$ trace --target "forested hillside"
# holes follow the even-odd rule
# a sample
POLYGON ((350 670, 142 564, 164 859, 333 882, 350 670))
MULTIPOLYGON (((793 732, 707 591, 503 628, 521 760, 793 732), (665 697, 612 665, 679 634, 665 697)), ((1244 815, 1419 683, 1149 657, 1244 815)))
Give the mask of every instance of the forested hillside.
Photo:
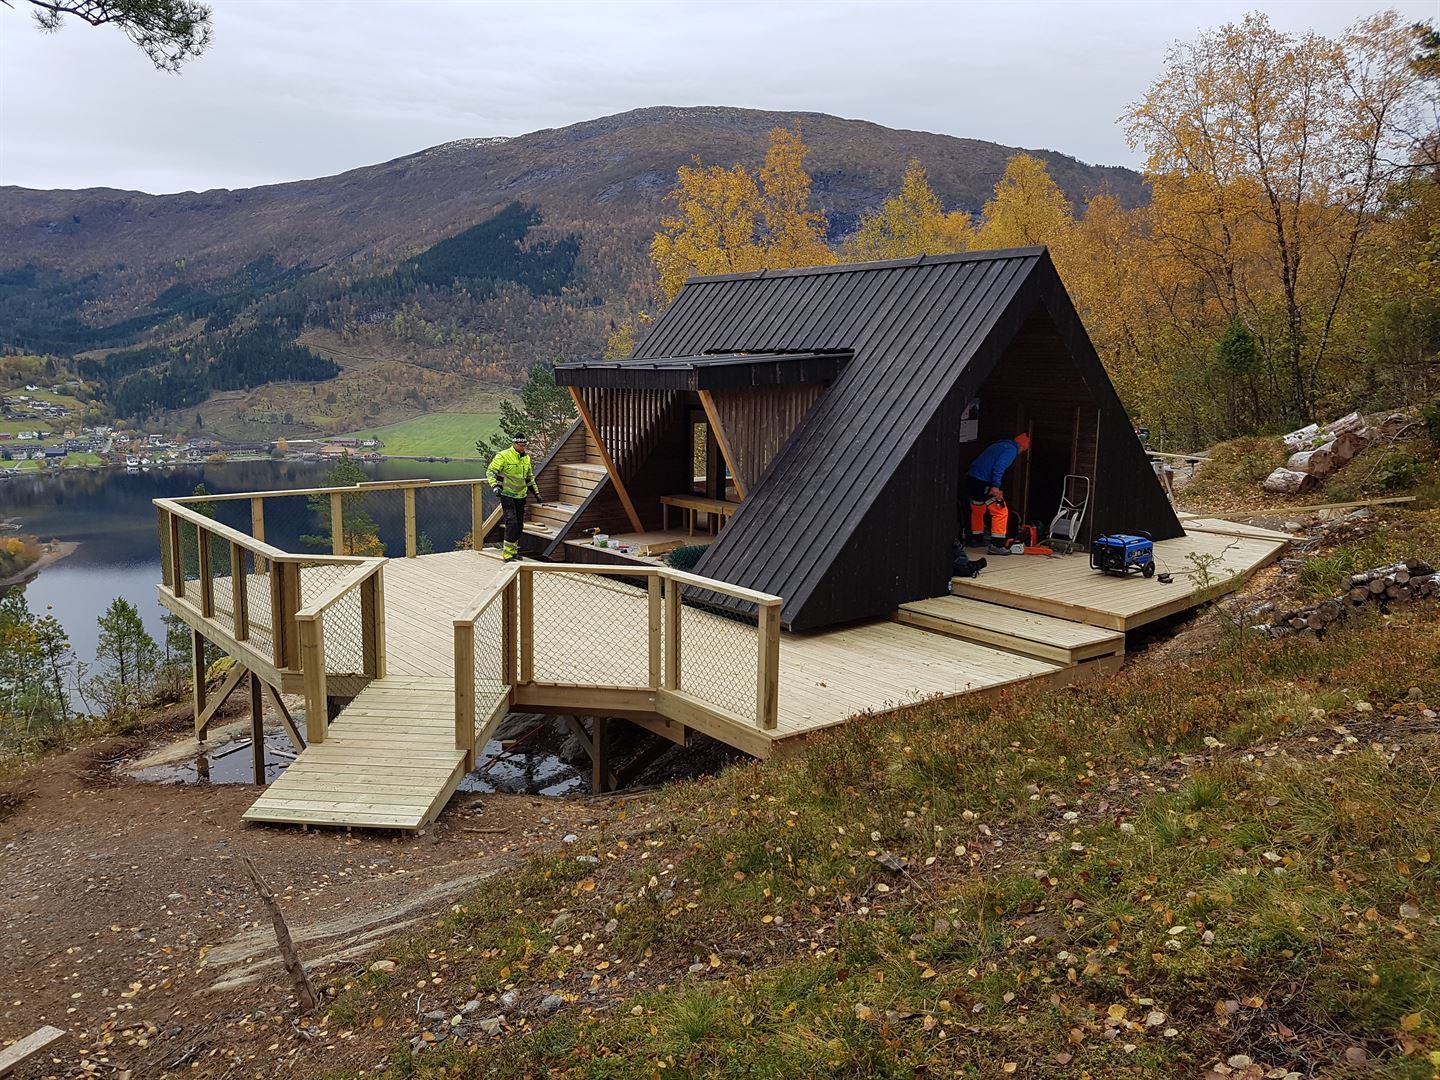
MULTIPOLYGON (((112 376, 113 403, 124 415, 186 409, 205 399, 206 428, 245 437, 379 424, 428 408, 460 406, 476 394, 520 379, 533 361, 598 353, 618 322, 655 303, 655 274, 646 253, 680 166, 693 162, 759 164, 771 128, 798 123, 807 144, 816 206, 825 211, 830 240, 848 237, 861 216, 896 191, 906 161, 920 158, 947 209, 978 211, 1015 149, 825 116, 720 108, 642 110, 515 138, 465 140, 334 177, 247 190, 155 196, 109 190, 55 191, 0 188, 0 345, 29 353, 92 354, 112 376), (312 393, 264 389, 282 373, 312 383, 312 393), (398 379, 414 394, 406 400, 393 391, 398 379), (243 365, 236 358, 242 348, 257 354, 243 365), (101 358, 116 348, 128 354, 111 362, 101 358)), ((1053 178, 1077 202, 1105 190, 1129 207, 1145 201, 1139 175, 1041 151, 1053 178)))

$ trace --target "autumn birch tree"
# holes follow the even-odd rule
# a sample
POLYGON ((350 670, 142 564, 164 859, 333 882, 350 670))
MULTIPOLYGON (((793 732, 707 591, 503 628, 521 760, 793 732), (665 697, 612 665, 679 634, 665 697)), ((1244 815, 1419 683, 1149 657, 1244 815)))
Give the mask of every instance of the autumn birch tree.
POLYGON ((880 207, 862 218, 855 233, 845 245, 846 258, 855 261, 886 260, 966 251, 975 240, 970 214, 960 211, 946 212, 930 185, 924 168, 918 160, 912 160, 904 173, 898 193, 884 202, 880 207))
POLYGON ((1274 29, 1264 15, 1254 14, 1170 49, 1164 73, 1125 117, 1131 144, 1144 150, 1154 193, 1151 216, 1155 239, 1169 257, 1188 267, 1228 323, 1239 318, 1279 366, 1287 420, 1308 420, 1315 411, 1318 383, 1360 246, 1377 218, 1401 149, 1396 124, 1415 97, 1418 81, 1412 62, 1413 31, 1391 11, 1359 22, 1338 42, 1313 33, 1290 35, 1274 29))
POLYGON ((836 258, 825 242, 826 222, 824 213, 810 208, 811 179, 803 164, 807 151, 798 129, 775 128, 770 134, 769 148, 757 178, 742 165, 704 167, 699 160, 678 170, 677 185, 668 196, 679 212, 663 219, 651 246, 651 257, 660 277, 660 289, 665 301, 672 300, 688 277, 829 264, 836 258))

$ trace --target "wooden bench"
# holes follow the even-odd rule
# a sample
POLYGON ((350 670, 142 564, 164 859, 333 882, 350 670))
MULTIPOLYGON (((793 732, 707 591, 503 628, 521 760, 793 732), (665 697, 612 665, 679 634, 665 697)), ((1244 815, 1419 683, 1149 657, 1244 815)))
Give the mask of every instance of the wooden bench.
MULTIPOLYGON (((711 516, 717 522, 734 514, 739 504, 717 499, 688 495, 660 496, 662 511, 662 530, 669 530, 669 512, 672 507, 685 511, 689 535, 694 535, 698 513, 704 513, 711 516)), ((718 523, 711 531, 719 533, 718 523)))

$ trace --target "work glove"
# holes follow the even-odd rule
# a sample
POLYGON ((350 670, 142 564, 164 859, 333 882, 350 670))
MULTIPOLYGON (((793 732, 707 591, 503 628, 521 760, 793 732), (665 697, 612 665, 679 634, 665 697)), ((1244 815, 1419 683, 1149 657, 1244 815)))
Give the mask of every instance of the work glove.
POLYGON ((501 498, 503 494, 502 487, 499 485, 492 485, 491 489, 496 498, 501 498))

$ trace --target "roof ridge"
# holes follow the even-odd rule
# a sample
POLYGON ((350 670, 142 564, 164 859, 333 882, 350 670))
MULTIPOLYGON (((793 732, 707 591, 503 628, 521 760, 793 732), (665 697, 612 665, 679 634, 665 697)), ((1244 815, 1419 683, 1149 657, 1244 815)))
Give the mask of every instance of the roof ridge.
POLYGON ((961 252, 938 255, 921 255, 892 260, 885 260, 856 263, 842 263, 786 269, 762 269, 755 271, 714 275, 694 276, 686 279, 686 284, 793 276, 807 276, 884 269, 894 269, 1019 258, 1034 258, 1046 253, 1046 245, 961 252))

